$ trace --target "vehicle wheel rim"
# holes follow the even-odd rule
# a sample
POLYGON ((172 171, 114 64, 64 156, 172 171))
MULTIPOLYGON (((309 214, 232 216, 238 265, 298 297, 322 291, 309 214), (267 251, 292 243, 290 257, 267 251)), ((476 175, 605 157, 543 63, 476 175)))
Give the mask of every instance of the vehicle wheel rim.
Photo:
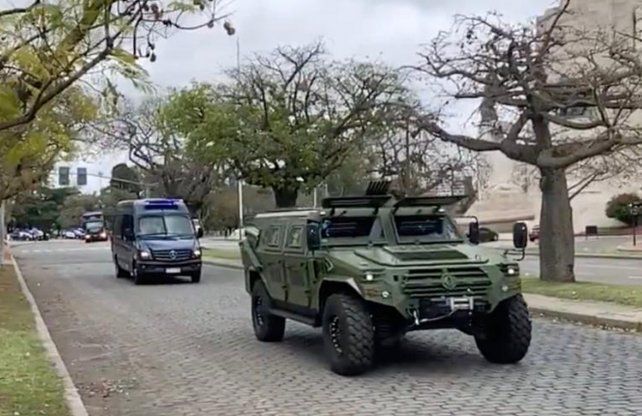
POLYGON ((341 355, 343 352, 340 341, 341 334, 341 330, 338 316, 333 316, 330 321, 329 327, 329 331, 330 339, 334 348, 337 353, 341 355))
POLYGON ((256 296, 254 302, 254 314, 256 323, 259 327, 264 325, 264 315, 262 310, 263 308, 263 301, 261 297, 260 296, 256 296))

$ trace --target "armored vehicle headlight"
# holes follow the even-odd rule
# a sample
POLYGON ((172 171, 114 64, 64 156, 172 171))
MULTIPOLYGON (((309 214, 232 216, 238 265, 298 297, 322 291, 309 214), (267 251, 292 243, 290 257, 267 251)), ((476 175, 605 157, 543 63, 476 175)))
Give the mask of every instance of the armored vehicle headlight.
POLYGON ((507 273, 509 276, 513 276, 517 274, 517 270, 513 267, 508 267, 507 269, 507 273))
POLYGON ((381 294, 382 298, 386 299, 390 297, 390 292, 388 291, 383 291, 381 294))
POLYGON ((365 280, 368 281, 373 281, 374 279, 374 277, 373 273, 369 272, 365 274, 365 280))

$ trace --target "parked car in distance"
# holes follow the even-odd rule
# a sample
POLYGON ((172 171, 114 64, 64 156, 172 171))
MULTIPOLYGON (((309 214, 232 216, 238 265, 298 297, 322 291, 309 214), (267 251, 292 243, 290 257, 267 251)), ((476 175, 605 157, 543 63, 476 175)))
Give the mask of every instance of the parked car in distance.
POLYGON ((85 237, 86 232, 82 229, 81 228, 77 228, 77 229, 72 230, 75 235, 75 238, 80 239, 84 239, 85 237))
POLYGON ((486 227, 480 227, 479 230, 480 243, 482 243, 494 241, 498 241, 499 239, 499 234, 496 232, 486 227))
POLYGON ((529 238, 531 242, 533 242, 539 239, 540 227, 539 225, 534 225, 529 234, 529 238))
POLYGON ((11 239, 17 241, 30 241, 34 240, 34 239, 33 235, 25 230, 17 229, 10 234, 11 239))
POLYGON ((61 232, 61 236, 66 239, 76 239, 77 237, 76 233, 72 230, 68 229, 61 232))
POLYGON ((44 240, 45 236, 45 233, 42 231, 36 228, 33 228, 27 231, 32 235, 34 241, 35 240, 44 240))

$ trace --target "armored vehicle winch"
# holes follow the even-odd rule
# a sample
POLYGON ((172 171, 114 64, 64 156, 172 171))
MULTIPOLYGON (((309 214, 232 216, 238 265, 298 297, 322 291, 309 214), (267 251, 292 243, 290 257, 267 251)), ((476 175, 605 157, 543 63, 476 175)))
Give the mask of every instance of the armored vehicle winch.
POLYGON ((505 251, 479 245, 479 225, 476 219, 470 222, 467 235, 463 235, 445 208, 462 200, 460 196, 397 198, 385 193, 352 197, 326 198, 319 209, 289 210, 258 214, 246 229, 246 238, 241 243, 246 289, 251 296, 251 315, 256 338, 267 343, 283 339, 286 318, 322 328, 325 350, 333 371, 345 375, 360 374, 371 366, 377 355, 397 348, 406 332, 416 330, 454 328, 474 337, 479 350, 486 359, 495 363, 514 363, 525 357, 531 340, 531 321, 522 294, 517 260, 522 260, 527 241, 527 229, 524 223, 515 224, 513 234, 515 249, 505 251))

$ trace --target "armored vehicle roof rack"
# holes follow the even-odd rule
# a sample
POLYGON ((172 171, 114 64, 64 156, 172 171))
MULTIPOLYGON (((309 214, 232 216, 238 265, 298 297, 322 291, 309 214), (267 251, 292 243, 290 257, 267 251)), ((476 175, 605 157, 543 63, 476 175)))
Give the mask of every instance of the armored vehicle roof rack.
POLYGON ((438 206, 451 205, 456 203, 462 200, 468 196, 464 195, 454 195, 452 196, 434 196, 414 197, 410 197, 404 198, 395 203, 395 207, 404 207, 427 206, 438 206))
POLYGON ((322 208, 353 208, 357 207, 372 208, 378 208, 382 206, 391 199, 391 195, 370 195, 366 196, 346 197, 339 197, 327 198, 322 201, 322 208))
POLYGON ((386 180, 379 181, 371 181, 368 186, 366 192, 366 196, 377 195, 387 195, 391 184, 391 182, 386 180))

